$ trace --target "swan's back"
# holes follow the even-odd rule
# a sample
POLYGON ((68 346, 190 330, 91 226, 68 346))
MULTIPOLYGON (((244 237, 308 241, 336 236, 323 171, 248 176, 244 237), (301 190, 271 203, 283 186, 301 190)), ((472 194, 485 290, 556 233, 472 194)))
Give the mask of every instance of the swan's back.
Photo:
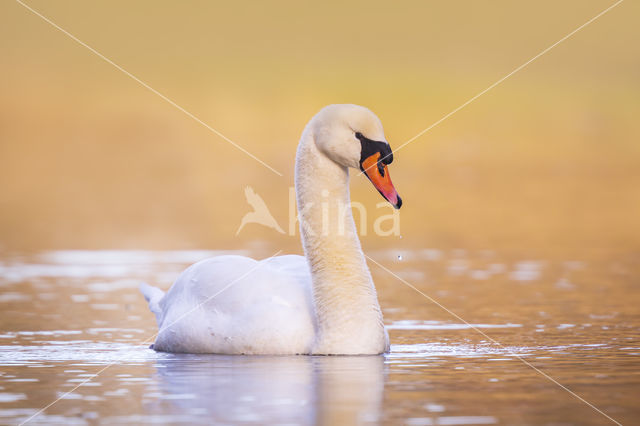
MULTIPOLYGON (((154 346, 155 350, 171 352, 244 354, 285 354, 310 353, 315 333, 311 293, 311 278, 306 260, 303 256, 289 255, 258 261, 247 257, 228 255, 203 260, 185 270, 162 299, 155 301, 157 308, 156 316, 160 330, 154 346)), ((149 303, 152 310, 154 299, 149 303)), ((146 298, 148 290, 143 290, 146 298)))

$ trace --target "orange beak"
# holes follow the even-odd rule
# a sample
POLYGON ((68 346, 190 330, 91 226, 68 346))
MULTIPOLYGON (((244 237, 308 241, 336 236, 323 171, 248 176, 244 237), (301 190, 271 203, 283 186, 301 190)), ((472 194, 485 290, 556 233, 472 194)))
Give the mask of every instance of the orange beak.
POLYGON ((381 154, 380 152, 376 152, 362 161, 361 166, 364 173, 383 197, 397 209, 399 209, 402 205, 402 200, 393 185, 387 167, 388 166, 379 160, 381 154))

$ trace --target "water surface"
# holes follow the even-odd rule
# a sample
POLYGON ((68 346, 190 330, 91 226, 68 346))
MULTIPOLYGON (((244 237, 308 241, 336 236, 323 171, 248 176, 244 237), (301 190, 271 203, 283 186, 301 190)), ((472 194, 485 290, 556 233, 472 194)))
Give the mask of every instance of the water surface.
POLYGON ((630 425, 640 420, 640 338, 639 297, 634 288, 638 279, 638 255, 582 259, 519 259, 509 253, 450 251, 428 248, 402 251, 369 251, 372 258, 424 293, 425 297, 370 261, 391 339, 391 352, 384 356, 334 357, 303 357, 180 355, 157 353, 147 347, 157 329, 136 286, 142 280, 167 288, 182 269, 194 261, 223 252, 205 251, 58 251, 4 255, 0 261, 0 424, 186 423, 279 423, 300 424, 349 422, 424 425, 518 424, 608 424, 612 421, 527 365, 531 364, 619 422, 630 425))

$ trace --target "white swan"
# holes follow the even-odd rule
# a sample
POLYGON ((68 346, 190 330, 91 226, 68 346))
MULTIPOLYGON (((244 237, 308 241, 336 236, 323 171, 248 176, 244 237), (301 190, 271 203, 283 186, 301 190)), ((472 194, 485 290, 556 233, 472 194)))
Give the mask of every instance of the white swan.
POLYGON ((296 155, 295 184, 302 242, 306 258, 292 254, 258 261, 242 256, 221 256, 200 261, 184 271, 166 294, 159 289, 143 283, 140 288, 157 320, 159 331, 154 346, 154 350, 171 352, 238 354, 378 354, 388 351, 389 343, 374 285, 362 251, 349 205, 348 167, 362 169, 380 193, 398 209, 402 203, 391 181, 386 167, 392 160, 391 149, 386 141, 380 120, 369 109, 354 105, 329 105, 314 116, 303 131, 296 155))

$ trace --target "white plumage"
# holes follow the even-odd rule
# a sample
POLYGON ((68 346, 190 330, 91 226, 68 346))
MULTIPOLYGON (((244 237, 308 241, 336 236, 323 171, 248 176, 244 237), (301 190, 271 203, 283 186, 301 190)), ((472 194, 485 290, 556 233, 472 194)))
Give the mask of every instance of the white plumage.
POLYGON ((281 256, 259 261, 246 257, 232 255, 215 257, 198 262, 185 270, 166 294, 159 294, 157 288, 145 285, 141 289, 155 315, 161 330, 153 346, 157 350, 169 352, 245 354, 263 353, 269 347, 268 353, 286 354, 309 353, 314 332, 314 324, 311 316, 312 308, 310 277, 305 257, 295 255, 281 256))
POLYGON ((348 167, 359 167, 361 148, 356 132, 374 140, 385 141, 382 125, 376 116, 366 108, 353 105, 331 105, 320 111, 307 125, 302 135, 296 158, 296 194, 301 223, 301 236, 306 257, 294 255, 280 256, 259 261, 241 256, 221 256, 201 261, 191 266, 182 273, 166 294, 154 287, 142 283, 140 288, 157 320, 159 331, 153 349, 170 352, 238 354, 378 354, 388 350, 389 345, 374 285, 360 246, 350 209, 343 209, 349 202, 348 167), (328 203, 329 211, 342 213, 325 217, 320 202, 328 203))

